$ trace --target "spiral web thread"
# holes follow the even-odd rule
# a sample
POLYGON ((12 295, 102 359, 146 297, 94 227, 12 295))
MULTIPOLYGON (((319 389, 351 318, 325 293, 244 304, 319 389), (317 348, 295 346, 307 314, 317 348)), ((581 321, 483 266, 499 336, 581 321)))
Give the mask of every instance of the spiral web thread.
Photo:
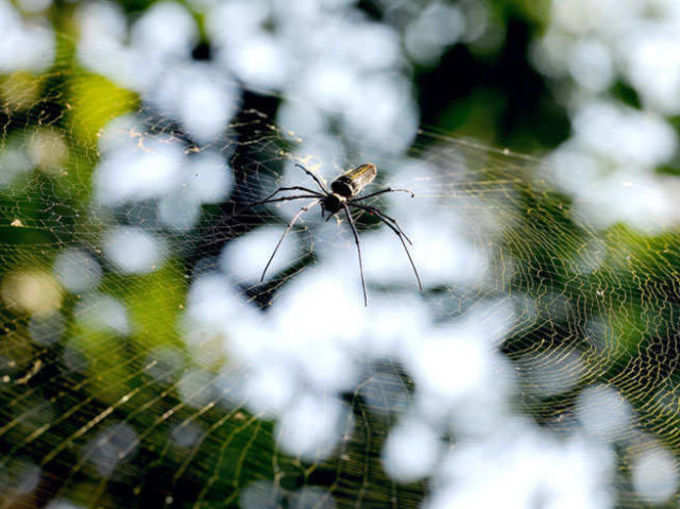
MULTIPOLYGON (((176 328, 191 279, 218 266, 217 257, 225 243, 273 220, 281 230, 286 221, 276 207, 244 207, 279 186, 284 166, 300 159, 314 170, 318 162, 328 178, 350 165, 348 161, 315 161, 314 157, 296 159, 302 140, 278 127, 263 112, 247 111, 233 121, 223 139, 209 147, 193 146, 171 122, 127 96, 86 105, 69 103, 70 92, 88 79, 66 72, 36 78, 41 90, 32 97, 6 91, 2 105, 0 155, 14 148, 34 150, 36 137, 49 133, 48 143, 63 144, 67 153, 57 166, 37 157, 36 169, 17 175, 0 192, 0 272, 5 306, 0 311, 4 336, 0 353, 2 376, 0 439, 3 507, 23 507, 63 498, 85 506, 117 507, 147 504, 186 507, 236 506, 243 497, 295 506, 414 507, 422 501, 427 488, 423 482, 400 484, 386 476, 380 460, 381 447, 398 413, 392 394, 411 394, 414 384, 399 364, 388 361, 371 367, 358 385, 343 396, 352 409, 342 441, 328 459, 312 462, 285 454, 277 444, 272 420, 251 413, 244 403, 217 397, 212 379, 201 371, 190 388, 180 387, 181 378, 191 371, 192 355, 176 328), (96 136, 79 130, 79 112, 98 117, 125 110, 144 120, 142 132, 121 130, 118 135, 138 140, 141 151, 155 142, 179 145, 188 157, 207 148, 221 153, 234 173, 234 188, 221 204, 203 206, 200 223, 186 231, 172 231, 153 221, 153 199, 104 210, 92 206, 92 174, 100 156, 96 136), (85 251, 105 268, 97 290, 125 302, 136 328, 128 334, 87 321, 93 305, 86 294, 64 292, 51 276, 56 255, 73 246, 85 251), (139 225, 168 241, 172 253, 160 268, 143 275, 122 275, 104 258, 101 245, 103 235, 114 224, 139 225), (28 281, 38 286, 41 296, 60 300, 60 321, 54 324, 39 305, 17 303, 17 287, 28 281), (384 406, 367 399, 366 390, 384 395, 384 406)), ((615 480, 621 506, 635 506, 629 473, 632 456, 662 444, 675 455, 678 448, 677 339, 678 251, 675 233, 648 238, 620 225, 600 235, 574 214, 569 202, 542 182, 542 167, 535 159, 430 132, 422 132, 410 155, 435 172, 420 171, 417 164, 399 176, 399 186, 412 188, 417 197, 408 208, 420 219, 436 209, 460 215, 463 236, 489 253, 489 276, 476 285, 430 284, 424 298, 442 323, 460 316, 468 309, 497 298, 511 298, 517 315, 500 348, 511 360, 521 383, 515 406, 555 433, 567 433, 576 425, 575 406, 583 388, 596 384, 615 388, 631 406, 635 417, 615 431, 622 474, 615 480)), ((230 275, 233 283, 255 307, 276 306, 279 292, 320 262, 315 252, 329 245, 354 260, 353 243, 345 225, 331 222, 318 227, 303 221, 286 240, 300 247, 288 260, 288 268, 274 273, 262 284, 230 275)), ((16 75, 3 81, 26 90, 34 78, 16 75)), ((380 228, 373 217, 360 216, 361 234, 380 228)), ((302 172, 287 174, 285 183, 311 185, 302 172)), ((230 359, 217 357, 210 367, 215 374, 230 359)), ((369 289, 370 294, 397 292, 388 286, 369 289)), ((486 306, 489 317, 506 308, 486 306)), ((198 347, 212 352, 211 337, 198 347)), ((394 257, 404 256, 395 239, 394 257)))

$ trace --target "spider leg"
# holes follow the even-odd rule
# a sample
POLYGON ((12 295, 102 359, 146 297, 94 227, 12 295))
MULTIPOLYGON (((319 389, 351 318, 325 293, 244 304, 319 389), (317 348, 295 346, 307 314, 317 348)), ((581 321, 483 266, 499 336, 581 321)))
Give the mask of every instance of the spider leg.
POLYGON ((410 194, 413 199, 415 195, 411 190, 398 188, 387 188, 382 190, 357 198, 352 199, 352 201, 359 201, 364 200, 368 198, 374 197, 381 194, 391 192, 405 192, 410 194))
POLYGON ((309 198, 318 198, 321 196, 317 193, 313 194, 305 195, 298 195, 288 196, 260 201, 248 204, 249 207, 271 203, 285 201, 300 199, 309 198))
POLYGON ((299 186, 291 186, 289 187, 280 187, 263 199, 249 204, 247 205, 251 206, 266 203, 277 194, 283 191, 287 191, 298 190, 307 192, 316 195, 321 195, 318 192, 308 188, 299 186))
POLYGON ((303 213, 307 212, 309 209, 319 203, 320 199, 317 198, 312 202, 305 206, 301 208, 299 212, 292 218, 283 234, 282 235, 279 240, 262 273, 260 281, 263 282, 265 275, 279 248, 285 238, 294 225, 303 213))
POLYGON ((302 165, 296 162, 295 166, 300 168, 315 181, 322 191, 327 194, 330 194, 330 192, 322 181, 313 173, 307 169, 302 165))
POLYGON ((354 203, 355 200, 349 200, 349 205, 365 210, 376 215, 380 218, 388 220, 392 222, 393 224, 399 231, 410 245, 414 245, 410 239, 401 228, 395 219, 387 215, 383 212, 377 208, 372 206, 362 205, 354 203))
POLYGON ((389 227, 397 235, 403 246, 408 258, 418 283, 419 290, 422 292, 423 288, 421 280, 404 238, 408 239, 399 226, 395 219, 389 218, 377 209, 373 207, 368 207, 350 202, 349 205, 368 210, 375 213, 381 221, 389 227), (390 221, 394 222, 394 226, 390 221))
POLYGON ((343 203, 342 205, 351 227, 354 237, 357 248, 361 280, 364 300, 364 305, 367 306, 367 294, 365 281, 364 277, 363 268, 362 258, 358 233, 347 204, 343 203))

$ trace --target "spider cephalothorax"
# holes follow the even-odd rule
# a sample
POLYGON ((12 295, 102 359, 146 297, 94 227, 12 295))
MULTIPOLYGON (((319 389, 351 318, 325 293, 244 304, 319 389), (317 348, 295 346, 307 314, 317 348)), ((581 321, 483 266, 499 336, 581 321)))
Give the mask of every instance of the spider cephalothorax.
POLYGON ((374 214, 398 236, 404 248, 414 272, 420 290, 422 291, 422 284, 416 268, 405 242, 412 244, 410 240, 402 230, 395 219, 388 216, 376 207, 357 203, 366 199, 388 192, 407 192, 414 198, 414 193, 409 190, 388 188, 360 197, 356 197, 364 188, 374 180, 377 174, 377 167, 373 164, 367 163, 345 172, 335 179, 331 184, 330 189, 314 174, 299 164, 295 164, 308 174, 317 184, 321 192, 301 186, 280 187, 264 199, 250 205, 259 205, 268 203, 309 198, 314 198, 312 202, 305 206, 292 218, 277 244, 264 269, 261 277, 262 281, 280 245, 299 218, 306 212, 316 205, 320 205, 323 217, 325 212, 329 214, 327 220, 337 214, 340 210, 344 211, 352 230, 357 248, 362 286, 365 306, 367 303, 367 296, 359 238, 357 230, 349 208, 354 207, 374 214), (303 191, 308 194, 299 194, 274 198, 281 191, 303 191))

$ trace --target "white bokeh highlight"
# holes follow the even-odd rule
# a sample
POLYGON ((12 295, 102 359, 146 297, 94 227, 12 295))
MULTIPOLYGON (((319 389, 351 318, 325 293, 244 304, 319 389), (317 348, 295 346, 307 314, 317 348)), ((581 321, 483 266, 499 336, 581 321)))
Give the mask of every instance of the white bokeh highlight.
POLYGON ((632 471, 632 480, 635 491, 643 501, 653 504, 660 504, 668 501, 678 488, 678 469, 676 460, 670 452, 660 446, 642 451, 634 460, 632 471))
POLYGON ((429 427, 426 423, 419 419, 403 421, 391 430, 384 447, 383 454, 383 463, 387 473, 392 478, 401 482, 412 482, 426 477, 431 473, 443 447, 437 432, 429 427))
POLYGON ((125 274, 145 274, 160 268, 166 257, 168 249, 164 238, 156 236, 137 227, 119 227, 107 233, 103 241, 103 249, 108 258, 118 270, 125 274))
POLYGON ((73 293, 78 293, 95 288, 98 284, 102 275, 102 269, 97 260, 84 250, 76 248, 69 248, 60 252, 55 259, 53 270, 62 285, 68 290, 73 293))
POLYGON ((406 30, 404 40, 408 54, 418 62, 422 64, 432 64, 436 62, 447 45, 453 44, 465 34, 465 15, 458 6, 446 4, 439 2, 432 2, 409 23, 406 30))
POLYGON ((85 299, 76 307, 76 317, 87 326, 99 331, 104 331, 116 333, 122 335, 128 335, 131 331, 131 324, 126 307, 121 301, 109 295, 96 293, 87 295, 85 299))
POLYGON ((278 421, 277 427, 275 432, 279 443, 284 450, 292 454, 299 455, 309 461, 317 461, 329 457, 333 452, 343 432, 351 433, 352 428, 351 424, 352 419, 348 408, 341 402, 333 398, 326 398, 307 395, 299 398, 283 412, 278 421))
MULTIPOLYGON (((264 226, 256 229, 248 235, 240 237, 226 245, 220 257, 220 267, 225 274, 231 274, 243 281, 258 282, 269 258, 272 254, 277 243, 285 231, 285 226, 264 226)), ((299 257, 298 235, 294 232, 290 232, 280 247, 268 270, 269 278, 292 265, 299 257)))
POLYGON ((614 495, 608 487, 615 464, 613 453, 606 448, 593 446, 578 435, 560 441, 523 420, 513 419, 507 421, 485 440, 463 443, 451 448, 433 482, 435 487, 423 507, 430 509, 444 509, 454 507, 495 507, 522 508, 531 507, 537 503, 546 504, 550 507, 576 507, 590 509, 613 507, 614 495))
POLYGON ((576 407, 576 415, 582 423, 585 431, 591 436, 599 440, 610 441, 622 438, 629 432, 632 418, 632 410, 628 402, 614 388, 603 386, 595 386, 584 389, 579 395, 576 407))
POLYGON ((178 187, 182 179, 183 173, 184 154, 179 146, 154 142, 150 142, 144 145, 131 143, 120 150, 116 150, 104 155, 97 166, 94 183, 95 194, 98 201, 104 205, 113 206, 130 202, 162 197, 178 187))
MULTIPOLYGON (((0 5, 0 31, 3 35, 0 41, 0 73, 10 73, 16 71, 42 72, 48 69, 54 61, 56 50, 56 44, 55 35, 51 27, 45 22, 31 23, 23 19, 20 13, 7 0, 1 0, 0 5)), ((39 5, 34 4, 37 10, 41 10, 39 5)))

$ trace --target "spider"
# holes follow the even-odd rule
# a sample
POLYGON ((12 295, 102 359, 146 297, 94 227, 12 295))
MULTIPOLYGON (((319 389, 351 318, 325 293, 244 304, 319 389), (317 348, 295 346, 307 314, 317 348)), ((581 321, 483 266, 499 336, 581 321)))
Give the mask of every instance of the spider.
POLYGON ((315 181, 321 192, 306 187, 298 186, 279 187, 264 199, 250 204, 252 206, 276 202, 310 198, 315 199, 300 209, 290 221, 275 247, 262 273, 260 281, 263 281, 266 273, 280 246, 287 235, 301 216, 315 206, 320 204, 321 210, 321 216, 327 221, 342 210, 346 215, 352 231, 357 249, 363 294, 364 305, 367 306, 367 291, 364 277, 361 251, 358 233, 350 211, 350 207, 361 209, 375 215, 396 234, 403 246, 417 280, 419 291, 423 290, 421 280, 406 243, 412 245, 411 241, 398 224, 396 220, 375 207, 357 203, 381 194, 392 192, 405 192, 414 197, 414 193, 407 189, 386 188, 361 197, 357 197, 365 187, 373 181, 378 173, 375 164, 367 163, 344 172, 331 182, 330 191, 325 183, 310 171, 300 164, 294 165, 300 168, 315 181), (298 194, 274 198, 278 194, 284 191, 303 191, 307 194, 298 194), (329 217, 324 218, 327 212, 329 217))

